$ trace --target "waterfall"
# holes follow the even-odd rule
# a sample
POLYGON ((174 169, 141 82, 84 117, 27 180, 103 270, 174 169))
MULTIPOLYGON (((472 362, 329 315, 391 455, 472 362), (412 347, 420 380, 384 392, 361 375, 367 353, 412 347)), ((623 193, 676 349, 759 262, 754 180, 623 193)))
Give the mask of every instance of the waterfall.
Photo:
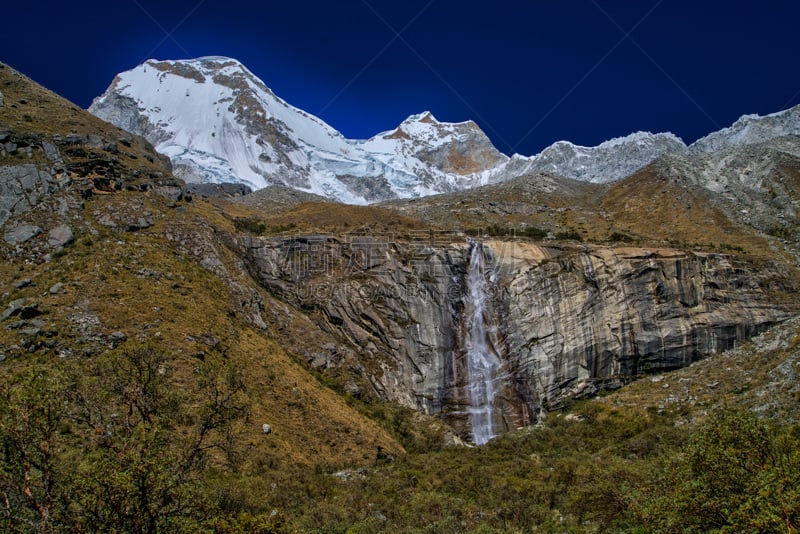
POLYGON ((496 338, 496 325, 492 320, 491 285, 493 274, 487 268, 483 244, 477 241, 470 241, 471 250, 466 282, 467 290, 465 301, 465 340, 469 403, 469 416, 473 440, 476 445, 483 445, 496 436, 494 416, 496 389, 496 382, 501 363, 491 338, 496 338))

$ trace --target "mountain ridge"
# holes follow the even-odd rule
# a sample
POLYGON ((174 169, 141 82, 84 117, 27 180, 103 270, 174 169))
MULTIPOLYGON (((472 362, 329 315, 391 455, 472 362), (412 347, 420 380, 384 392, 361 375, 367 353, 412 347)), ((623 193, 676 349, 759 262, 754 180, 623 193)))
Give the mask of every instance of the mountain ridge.
MULTIPOLYGON (((241 187, 185 188, 150 144, 55 97, 0 64, 0 201, 12 205, 0 244, 0 378, 0 439, 7 445, 0 480, 4 501, 3 530, 219 532, 417 531, 422 523, 443 531, 516 530, 591 531, 663 526, 697 502, 698 482, 688 463, 701 421, 738 405, 776 423, 796 422, 800 337, 797 265, 779 247, 799 240, 796 209, 800 204, 800 136, 784 136, 757 145, 698 155, 668 155, 612 185, 581 182, 552 174, 531 174, 470 190, 367 207, 328 202, 277 184, 245 196, 241 187), (482 330, 502 360, 495 398, 491 445, 470 448, 473 379, 468 374, 469 354, 484 336, 469 335, 470 306, 491 301, 482 330), (751 198, 769 209, 775 220, 738 220, 743 205, 756 207, 751 198), (488 283, 475 295, 473 272, 488 283), (710 190, 707 175, 720 177, 719 191, 710 190), (29 169, 40 178, 29 188, 29 169)), ((757 461, 745 491, 780 513, 798 500, 785 491, 797 477, 797 427, 786 426, 763 450, 786 443, 786 476, 757 461)), ((737 418, 730 425, 741 458, 751 458, 753 437, 737 418)), ((701 464, 698 475, 719 473, 701 464)), ((741 521, 732 530, 755 528, 741 521)))
MULTIPOLYGON (((151 60, 117 76, 107 92, 94 101, 90 109, 95 115, 143 135, 172 159, 178 176, 188 181, 238 181, 257 189, 276 183, 354 204, 362 204, 388 198, 421 196, 445 190, 459 189, 470 182, 470 177, 446 172, 417 160, 417 150, 436 159, 447 160, 447 155, 436 154, 436 147, 422 141, 414 148, 399 134, 395 140, 376 137, 361 142, 350 140, 318 118, 290 105, 279 97, 240 63, 227 57, 169 62, 151 60), (362 147, 369 143, 380 146, 374 155, 362 147)), ((459 130, 460 141, 470 145, 484 147, 489 154, 486 161, 498 161, 504 158, 472 122, 453 125, 436 121, 421 122, 412 116, 400 126, 423 135, 433 129, 447 137, 450 129, 459 130), (474 136, 472 144, 464 136, 474 136)), ((481 163, 467 162, 467 166, 483 170, 481 163)), ((469 159, 467 152, 459 151, 455 156, 469 159)))
POLYGON ((284 185, 346 203, 363 204, 453 192, 504 181, 527 174, 545 172, 592 183, 617 182, 665 155, 699 155, 731 147, 755 144, 786 135, 800 135, 800 106, 763 116, 743 115, 731 126, 705 136, 688 145, 671 132, 637 132, 607 140, 591 148, 560 140, 532 156, 515 154, 510 157, 498 151, 477 124, 470 120, 454 123, 439 122, 430 111, 410 115, 396 127, 379 133, 368 139, 351 140, 319 118, 287 103, 236 59, 208 55, 199 59, 164 61, 150 60, 117 76, 107 91, 93 101, 90 111, 120 127, 144 136, 172 159, 176 174, 189 182, 239 182, 258 190, 271 184, 284 185), (211 95, 208 87, 218 87, 219 94, 211 95))

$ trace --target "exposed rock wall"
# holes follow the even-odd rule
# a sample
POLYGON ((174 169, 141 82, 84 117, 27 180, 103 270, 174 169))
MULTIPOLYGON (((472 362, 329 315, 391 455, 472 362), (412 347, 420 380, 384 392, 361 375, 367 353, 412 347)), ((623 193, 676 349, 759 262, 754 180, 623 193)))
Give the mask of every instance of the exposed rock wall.
POLYGON ((12 216, 27 212, 38 204, 41 199, 57 190, 59 186, 58 181, 47 172, 39 169, 35 165, 29 164, 10 166, 0 166, 0 226, 4 225, 12 216))
MULTIPOLYGON (((543 410, 557 407, 564 399, 592 394, 602 388, 614 387, 638 375, 682 367, 712 352, 724 350, 789 316, 770 304, 763 287, 774 273, 750 270, 729 256, 654 249, 587 247, 542 247, 531 243, 491 242, 484 248, 497 275, 489 290, 495 319, 490 327, 501 363, 496 419, 499 433, 535 422, 543 410)), ((466 296, 467 243, 437 245, 387 242, 361 237, 307 236, 282 239, 235 237, 230 243, 244 257, 252 275, 278 299, 288 303, 356 353, 377 394, 382 397, 442 417, 468 437, 469 433, 463 314, 466 296)))
POLYGON ((430 413, 442 413, 453 371, 452 356, 454 352, 464 263, 464 247, 438 247, 403 245, 364 238, 342 239, 325 236, 308 236, 281 240, 238 238, 234 244, 245 256, 252 274, 275 296, 311 317, 325 330, 347 343, 356 350, 376 392, 384 398, 430 413))
POLYGON ((767 270, 754 272, 727 255, 691 253, 676 250, 586 248, 582 251, 567 251, 520 244, 499 257, 500 269, 506 281, 510 327, 510 354, 529 383, 534 385, 543 408, 555 407, 566 398, 591 394, 603 387, 614 387, 634 376, 680 368, 711 353, 725 350, 789 316, 769 302, 763 286, 772 274, 767 270))

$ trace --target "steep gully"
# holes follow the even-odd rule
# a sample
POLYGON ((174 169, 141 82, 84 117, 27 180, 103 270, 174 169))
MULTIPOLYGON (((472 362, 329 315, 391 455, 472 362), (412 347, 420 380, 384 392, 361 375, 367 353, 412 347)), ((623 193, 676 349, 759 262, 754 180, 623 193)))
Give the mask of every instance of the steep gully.
MULTIPOLYGON (((443 418, 465 439, 481 444, 502 433, 531 424, 568 399, 592 395, 650 373, 680 368, 712 353, 724 350, 791 316, 790 312, 776 305, 768 293, 781 290, 785 275, 777 265, 752 266, 732 256, 670 249, 619 248, 491 241, 485 243, 435 239, 394 241, 360 236, 297 236, 289 238, 228 237, 228 244, 243 260, 251 275, 279 302, 319 330, 322 341, 304 340, 312 363, 325 351, 354 354, 359 376, 364 377, 376 396, 443 418)), ((329 358, 321 366, 338 365, 329 358)))

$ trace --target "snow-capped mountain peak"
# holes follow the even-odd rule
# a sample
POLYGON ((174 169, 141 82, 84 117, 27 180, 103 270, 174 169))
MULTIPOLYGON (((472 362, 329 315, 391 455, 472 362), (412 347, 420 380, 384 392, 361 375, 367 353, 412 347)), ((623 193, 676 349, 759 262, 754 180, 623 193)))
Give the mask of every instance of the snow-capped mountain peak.
POLYGON ((800 135, 800 106, 767 116, 745 115, 728 128, 716 132, 687 147, 680 138, 670 133, 638 132, 588 147, 561 140, 534 156, 506 156, 497 150, 475 121, 441 122, 429 111, 411 115, 394 128, 364 140, 349 140, 321 119, 295 107, 275 95, 266 84, 234 58, 209 56, 195 59, 168 61, 151 60, 118 75, 104 94, 94 100, 90 112, 129 131, 142 135, 172 160, 175 174, 189 182, 238 182, 257 190, 271 184, 280 184, 348 203, 365 203, 455 191, 538 172, 548 172, 575 179, 599 183, 614 181, 626 177, 659 157, 671 154, 700 153, 761 142, 781 135, 800 135))
POLYGON ((239 181, 256 189, 272 183, 270 177, 280 173, 289 186, 313 189, 309 176, 310 161, 302 145, 312 145, 322 150, 347 156, 352 148, 341 134, 320 120, 290 105, 278 97, 238 61, 228 58, 213 56, 192 60, 170 61, 150 60, 132 70, 119 74, 106 93, 94 101, 90 110, 97 115, 145 137, 156 145, 157 149, 172 158, 177 175, 191 182, 239 181))
POLYGON ((686 150, 686 146, 681 139, 671 133, 653 133, 639 131, 624 137, 613 138, 594 147, 579 146, 568 141, 558 141, 533 157, 527 158, 526 172, 547 172, 578 180, 599 183, 611 182, 627 176, 661 156, 673 153, 681 153, 686 150))
POLYGON ((151 60, 117 76, 107 91, 93 102, 90 110, 96 115, 150 140, 158 150, 171 158, 177 175, 190 182, 238 182, 259 189, 275 182, 346 202, 363 203, 391 198, 418 196, 461 189, 473 183, 471 175, 505 162, 505 158, 474 123, 439 123, 430 112, 411 116, 396 129, 366 141, 351 141, 320 119, 292 106, 277 96, 257 77, 239 62, 227 57, 209 56, 196 59, 171 61, 151 60))
MULTIPOLYGON (((430 111, 407 117, 395 130, 381 133, 362 143, 364 150, 380 156, 386 161, 392 160, 400 162, 417 173, 426 173, 430 169, 437 169, 447 174, 459 177, 468 177, 497 167, 507 161, 508 157, 498 151, 479 127, 472 121, 453 123, 439 122, 430 111)), ((459 179, 450 180, 452 187, 457 187, 459 179)))
POLYGON ((413 114, 406 118, 401 124, 412 123, 417 123, 419 122, 431 124, 438 124, 439 122, 433 115, 431 111, 426 111, 417 114, 413 114))

